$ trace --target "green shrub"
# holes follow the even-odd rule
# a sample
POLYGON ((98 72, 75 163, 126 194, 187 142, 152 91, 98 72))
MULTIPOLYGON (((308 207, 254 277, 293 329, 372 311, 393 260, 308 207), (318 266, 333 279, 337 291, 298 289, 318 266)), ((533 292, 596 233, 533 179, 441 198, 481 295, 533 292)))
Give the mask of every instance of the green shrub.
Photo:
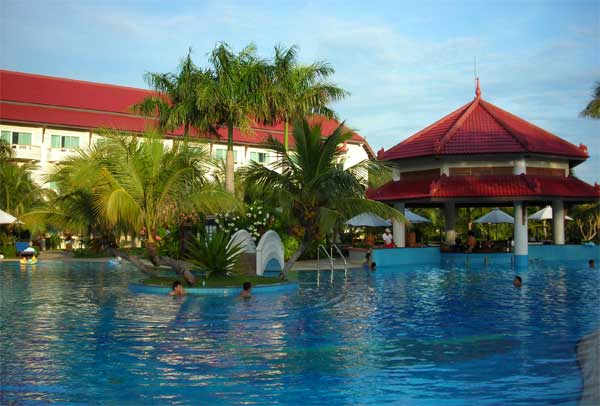
POLYGON ((284 257, 285 261, 288 261, 290 257, 294 254, 299 247, 300 245, 300 241, 296 237, 289 235, 283 235, 282 241, 284 248, 284 257))
POLYGON ((0 247, 0 252, 4 257, 5 258, 9 259, 10 258, 16 258, 17 256, 16 247, 13 245, 6 245, 0 247))
POLYGON ((113 256, 109 253, 110 252, 104 251, 97 252, 87 248, 79 248, 73 250, 73 258, 100 258, 109 257, 113 256))
POLYGON ((201 233, 199 237, 195 238, 186 248, 186 255, 189 261, 201 268, 202 268, 211 274, 224 275, 235 270, 243 252, 241 244, 231 245, 229 243, 230 238, 228 234, 218 231, 209 238, 205 233, 201 233))

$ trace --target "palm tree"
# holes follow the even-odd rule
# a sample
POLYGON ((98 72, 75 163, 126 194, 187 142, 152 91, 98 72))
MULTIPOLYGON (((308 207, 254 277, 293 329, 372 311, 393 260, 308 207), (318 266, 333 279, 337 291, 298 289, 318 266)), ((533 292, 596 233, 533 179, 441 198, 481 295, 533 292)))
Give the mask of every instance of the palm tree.
POLYGON ((305 250, 310 241, 321 238, 326 233, 332 230, 335 224, 366 211, 370 211, 386 218, 391 217, 405 221, 401 213, 383 203, 364 198, 367 186, 367 175, 369 168, 379 164, 371 161, 366 161, 345 169, 340 164, 343 154, 338 146, 351 137, 350 133, 343 132, 344 126, 340 125, 331 135, 323 139, 320 125, 311 125, 304 119, 295 123, 293 134, 296 145, 295 153, 290 155, 283 144, 273 139, 269 140, 268 147, 277 152, 281 159, 274 163, 272 169, 253 162, 245 171, 245 180, 248 187, 258 188, 272 192, 272 197, 284 210, 288 210, 297 221, 303 232, 302 241, 298 249, 291 257, 284 269, 285 274, 305 250))
POLYGON ((325 62, 316 62, 309 65, 299 65, 297 58, 298 46, 293 46, 287 49, 276 45, 273 63, 270 67, 270 76, 271 84, 269 90, 269 101, 274 119, 284 121, 284 148, 288 150, 289 122, 311 115, 321 115, 327 117, 334 117, 334 112, 328 106, 331 102, 338 101, 347 96, 348 92, 325 80, 335 72, 333 68, 325 62))
POLYGON ((0 161, 0 209, 10 213, 18 218, 34 208, 43 205, 47 190, 40 188, 31 178, 31 172, 35 169, 35 165, 28 163, 24 163, 20 165, 6 161, 0 161))
POLYGON ((223 126, 227 128, 226 181, 226 190, 234 194, 234 170, 233 137, 234 127, 238 127, 243 131, 248 131, 252 122, 252 117, 259 120, 268 116, 268 110, 266 98, 267 76, 267 63, 256 56, 256 48, 254 44, 248 45, 236 55, 226 43, 220 43, 212 52, 209 60, 212 66, 212 78, 203 82, 197 87, 197 106, 205 115, 210 123, 216 127, 223 126))
POLYGON ((595 119, 600 119, 600 81, 596 83, 596 86, 593 93, 593 98, 586 107, 580 114, 583 117, 587 117, 595 119))
POLYGON ((208 74, 196 66, 191 59, 191 47, 187 56, 181 61, 178 74, 168 73, 146 73, 145 78, 150 87, 159 93, 155 96, 147 97, 141 102, 132 106, 133 110, 144 115, 153 117, 158 114, 159 128, 164 131, 171 131, 183 126, 184 136, 187 140, 191 128, 206 128, 205 117, 196 104, 196 90, 208 74))
POLYGON ((93 212, 106 227, 126 227, 133 235, 145 228, 147 250, 153 265, 164 264, 175 267, 185 273, 188 267, 180 261, 158 256, 156 246, 156 237, 159 228, 166 225, 181 213, 192 207, 200 213, 214 212, 221 208, 232 209, 238 208, 236 202, 228 193, 209 188, 207 178, 209 161, 208 154, 204 148, 190 148, 186 142, 175 142, 171 148, 164 146, 161 135, 148 131, 144 137, 136 137, 129 134, 107 133, 102 134, 109 141, 80 151, 77 156, 64 162, 59 170, 63 172, 63 176, 68 177, 72 186, 91 190, 93 198, 93 212))

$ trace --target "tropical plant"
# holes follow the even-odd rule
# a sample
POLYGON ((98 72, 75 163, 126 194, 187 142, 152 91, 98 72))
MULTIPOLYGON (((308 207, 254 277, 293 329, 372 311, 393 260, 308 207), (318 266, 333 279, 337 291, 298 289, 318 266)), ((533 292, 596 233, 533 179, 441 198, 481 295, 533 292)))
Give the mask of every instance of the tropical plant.
POLYGON ((0 162, 6 161, 12 157, 12 150, 11 145, 4 140, 0 138, 0 162))
POLYGON ((255 242, 267 231, 267 227, 273 222, 274 218, 260 203, 256 202, 252 204, 247 204, 243 211, 217 213, 215 221, 220 230, 230 235, 241 229, 246 229, 252 236, 255 242))
POLYGON ((596 82, 596 86, 593 93, 592 99, 585 108, 580 114, 583 117, 587 117, 595 119, 600 119, 600 81, 596 82))
POLYGON ((151 88, 156 91, 157 95, 148 97, 132 107, 134 111, 149 116, 158 116, 159 128, 164 131, 171 131, 182 126, 186 139, 192 128, 202 129, 206 127, 205 115, 198 108, 196 102, 196 91, 209 74, 198 67, 192 62, 190 49, 186 58, 181 61, 178 74, 170 73, 146 73, 145 79, 151 88))
POLYGON ((189 261, 210 274, 225 275, 235 270, 243 253, 243 248, 241 243, 235 244, 230 244, 230 236, 226 233, 218 231, 210 236, 203 232, 188 245, 186 252, 189 261))
POLYGON ((107 228, 122 227, 136 235, 141 229, 146 229, 146 244, 151 261, 157 265, 159 260, 156 250, 156 238, 158 229, 177 218, 180 212, 189 212, 191 207, 200 212, 213 212, 221 208, 236 208, 237 204, 230 195, 219 190, 209 188, 206 176, 208 172, 208 155, 203 148, 190 148, 186 142, 175 141, 171 148, 165 146, 160 135, 150 131, 142 138, 125 134, 106 132, 103 135, 108 141, 78 152, 78 155, 64 162, 58 170, 64 177, 68 178, 72 186, 90 190, 93 204, 92 212, 107 228))
POLYGON ((315 62, 309 65, 299 65, 297 58, 298 46, 293 46, 286 49, 276 45, 273 63, 269 67, 270 85, 267 94, 274 121, 282 121, 284 125, 284 147, 288 151, 288 143, 289 123, 294 120, 300 119, 307 116, 318 115, 329 117, 334 117, 334 113, 328 105, 332 102, 339 101, 348 95, 349 93, 326 80, 334 73, 334 69, 326 62, 315 62))
POLYGON ((208 80, 204 80, 197 88, 197 106, 214 127, 227 127, 226 180, 226 190, 234 194, 234 171, 233 138, 234 127, 238 127, 243 131, 249 131, 253 117, 258 120, 268 117, 268 109, 266 97, 267 75, 267 62, 256 56, 256 48, 254 44, 249 45, 236 54, 231 49, 226 43, 220 43, 212 52, 209 59, 211 66, 212 77, 208 80))
POLYGON ((267 147, 274 150, 281 158, 270 167, 254 163, 247 167, 245 174, 246 187, 259 188, 270 191, 273 200, 285 211, 291 211, 298 224, 291 232, 301 238, 301 243, 285 266, 284 273, 290 269, 312 240, 318 240, 333 229, 334 225, 363 212, 372 212, 385 218, 393 218, 405 221, 401 213, 383 203, 370 200, 365 198, 368 169, 379 163, 371 161, 365 161, 345 169, 341 163, 343 152, 338 147, 351 137, 351 133, 344 132, 343 123, 324 140, 319 123, 311 127, 306 120, 295 122, 293 135, 296 145, 296 149, 293 154, 288 153, 283 144, 273 139, 269 140, 267 147))
POLYGON ((42 188, 31 179, 31 172, 35 169, 35 165, 28 163, 24 163, 20 165, 7 161, 0 161, 0 209, 1 209, 19 218, 34 208, 45 205, 45 197, 49 191, 42 188))
POLYGON ((600 207, 598 203, 591 203, 589 204, 585 204, 579 205, 573 208, 569 214, 575 218, 575 223, 579 230, 582 240, 587 241, 591 241, 598 238, 600 231, 600 207))

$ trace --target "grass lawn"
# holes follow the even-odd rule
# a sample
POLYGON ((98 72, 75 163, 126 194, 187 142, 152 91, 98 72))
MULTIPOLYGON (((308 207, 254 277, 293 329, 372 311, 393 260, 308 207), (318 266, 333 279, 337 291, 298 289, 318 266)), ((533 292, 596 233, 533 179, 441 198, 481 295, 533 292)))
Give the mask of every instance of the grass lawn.
MULTIPOLYGON (((281 282, 282 281, 278 278, 256 276, 236 275, 228 276, 212 275, 206 281, 205 286, 202 286, 202 279, 197 277, 197 283, 192 287, 206 287, 210 288, 215 287, 241 287, 243 283, 247 281, 251 282, 253 286, 260 285, 267 285, 281 282)), ((146 278, 141 282, 145 285, 160 286, 171 287, 174 280, 179 280, 185 288, 189 286, 182 277, 170 276, 157 276, 146 278)))

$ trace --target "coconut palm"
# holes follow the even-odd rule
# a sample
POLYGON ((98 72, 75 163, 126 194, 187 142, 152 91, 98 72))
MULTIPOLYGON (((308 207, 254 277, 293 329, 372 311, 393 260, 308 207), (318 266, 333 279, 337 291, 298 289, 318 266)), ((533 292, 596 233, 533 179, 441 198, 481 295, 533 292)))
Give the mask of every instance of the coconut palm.
POLYGON ((143 138, 124 134, 112 133, 103 133, 107 142, 79 151, 77 156, 64 162, 59 170, 70 179, 71 186, 91 190, 93 197, 93 213, 108 227, 117 227, 125 225, 133 235, 145 229, 146 245, 151 260, 155 265, 162 263, 173 266, 178 266, 178 261, 166 259, 157 255, 156 240, 158 229, 166 225, 181 213, 192 208, 201 213, 214 212, 221 208, 234 209, 238 206, 228 193, 208 188, 207 178, 209 161, 208 154, 204 148, 190 148, 187 142, 175 141, 172 147, 164 146, 161 135, 148 131, 143 138))
POLYGON ((141 102, 133 106, 133 110, 147 116, 158 116, 159 128, 164 131, 170 131, 183 126, 184 136, 187 138, 192 128, 206 128, 205 117, 196 104, 196 90, 208 74, 196 66, 191 59, 191 48, 186 58, 181 61, 178 74, 168 73, 146 73, 145 79, 151 88, 157 92, 156 96, 147 97, 141 102))
POLYGON ((400 212, 380 202, 373 201, 365 198, 368 169, 378 163, 365 161, 354 166, 344 169, 341 163, 343 154, 338 146, 351 137, 351 133, 345 132, 342 124, 333 133, 324 139, 319 124, 311 126, 305 119, 295 122, 293 134, 296 145, 296 150, 293 155, 287 152, 283 144, 273 139, 269 140, 268 147, 274 150, 281 158, 269 168, 253 162, 245 171, 246 187, 272 191, 272 197, 284 210, 291 211, 292 216, 298 221, 302 242, 285 267, 284 272, 288 271, 304 251, 311 241, 322 238, 324 234, 332 230, 335 224, 361 213, 368 211, 386 218, 404 219, 400 212))
POLYGON ((233 137, 234 127, 238 127, 243 131, 249 131, 252 123, 252 117, 259 120, 268 116, 268 110, 266 98, 267 74, 267 63, 262 59, 256 56, 256 48, 254 44, 249 45, 236 54, 231 49, 226 43, 220 43, 212 52, 209 59, 213 77, 199 85, 197 89, 197 105, 214 127, 227 127, 226 180, 226 190, 234 194, 234 170, 233 137))
POLYGON ((311 115, 321 115, 327 117, 334 117, 334 112, 329 107, 329 103, 341 100, 348 95, 346 91, 326 81, 334 72, 333 68, 325 62, 315 62, 309 65, 299 65, 297 58, 298 46, 293 46, 286 49, 276 45, 273 63, 270 67, 270 77, 271 83, 268 90, 269 102, 274 119, 284 122, 284 148, 288 150, 288 143, 289 123, 294 120, 311 115))
POLYGON ((596 119, 600 119, 600 81, 596 83, 596 86, 593 93, 593 98, 588 104, 584 110, 580 114, 581 116, 596 119))
POLYGON ((36 207, 43 205, 47 191, 38 186, 31 178, 31 172, 35 169, 35 165, 28 163, 24 163, 20 165, 6 161, 0 161, 0 209, 10 213, 19 218, 29 211, 36 207))

